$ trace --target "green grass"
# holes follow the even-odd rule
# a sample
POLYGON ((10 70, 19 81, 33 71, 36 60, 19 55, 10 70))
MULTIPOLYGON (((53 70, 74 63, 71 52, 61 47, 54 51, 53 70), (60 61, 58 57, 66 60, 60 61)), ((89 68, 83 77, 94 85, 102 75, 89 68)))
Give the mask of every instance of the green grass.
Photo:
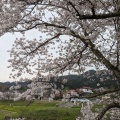
POLYGON ((99 112, 99 111, 103 106, 103 104, 95 104, 93 105, 91 110, 93 111, 91 112, 99 112))
POLYGON ((19 101, 15 102, 11 101, 0 101, 0 120, 3 120, 5 116, 10 116, 14 118, 21 117, 19 116, 25 117, 29 120, 75 120, 76 116, 79 116, 80 114, 80 106, 71 108, 62 108, 56 107, 56 104, 61 104, 61 102, 59 101, 47 102, 49 101, 36 101, 31 104, 27 107, 25 106, 29 103, 26 101, 19 101), (10 104, 13 104, 13 106, 10 106, 10 104))
MULTIPOLYGON (((62 104, 62 102, 60 101, 54 101, 50 102, 46 101, 35 101, 28 106, 25 106, 30 102, 26 101, 15 101, 17 102, 11 101, 0 101, 0 120, 3 120, 5 116, 11 116, 13 118, 17 118, 21 116, 27 118, 27 120, 75 120, 76 117, 81 115, 80 111, 81 107, 81 105, 77 106, 73 106, 72 108, 64 108, 56 107, 56 104, 62 104), (9 105, 12 104, 12 106, 9 105)), ((92 108, 92 111, 95 112, 99 112, 99 109, 103 107, 103 105, 95 104, 94 105, 92 108)), ((86 105, 85 103, 84 105, 86 105)))

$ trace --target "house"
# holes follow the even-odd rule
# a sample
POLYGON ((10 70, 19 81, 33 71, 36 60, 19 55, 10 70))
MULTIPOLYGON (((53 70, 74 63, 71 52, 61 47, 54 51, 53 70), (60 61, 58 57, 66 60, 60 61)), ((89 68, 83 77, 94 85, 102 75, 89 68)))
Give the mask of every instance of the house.
POLYGON ((84 87, 73 90, 75 89, 72 89, 67 91, 63 94, 63 98, 67 99, 72 98, 76 98, 81 96, 85 97, 83 96, 90 94, 88 95, 93 94, 92 88, 88 87, 85 87, 84 85, 84 87))
POLYGON ((0 100, 3 100, 4 97, 2 92, 0 92, 0 100))
POLYGON ((43 99, 43 88, 41 86, 39 89, 38 87, 35 91, 34 95, 38 96, 38 99, 41 99, 39 100, 43 99))
POLYGON ((93 89, 89 87, 85 87, 85 86, 80 89, 85 93, 93 93, 92 90, 93 89))
POLYGON ((67 94, 69 94, 71 98, 72 97, 78 97, 79 95, 76 90, 72 89, 74 90, 71 90, 67 91, 67 94))
POLYGON ((110 96, 103 96, 102 99, 102 101, 106 102, 110 101, 110 96))
POLYGON ((84 98, 84 96, 93 94, 93 90, 92 92, 93 89, 89 87, 84 87, 76 89, 76 92, 80 95, 78 96, 83 96, 84 98))
POLYGON ((76 88, 76 91, 79 95, 80 96, 84 94, 83 90, 78 88, 77 90, 76 88))

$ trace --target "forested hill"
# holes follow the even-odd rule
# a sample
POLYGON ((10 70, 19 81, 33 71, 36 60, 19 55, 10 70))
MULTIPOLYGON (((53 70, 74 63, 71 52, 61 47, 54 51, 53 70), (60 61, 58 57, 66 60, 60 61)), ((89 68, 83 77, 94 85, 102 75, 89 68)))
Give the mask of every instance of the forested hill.
POLYGON ((68 79, 67 85, 72 87, 73 88, 79 88, 83 86, 88 86, 95 89, 96 88, 104 87, 105 88, 114 88, 118 87, 117 84, 117 80, 115 80, 115 79, 109 72, 104 70, 97 72, 93 70, 91 70, 84 73, 85 74, 77 75, 67 75, 59 78, 62 79, 64 78, 68 79))
MULTIPOLYGON (((77 75, 71 75, 73 74, 69 75, 61 76, 59 77, 59 81, 63 80, 64 78, 68 79, 68 82, 66 83, 68 87, 69 86, 71 88, 76 89, 74 88, 79 88, 84 86, 88 86, 95 89, 96 88, 104 87, 105 88, 116 88, 117 86, 117 82, 109 72, 104 70, 97 72, 93 70, 91 70, 84 73, 85 74, 77 75)), ((14 83, 16 82, 7 82, 3 83, 0 83, 0 92, 2 88, 4 91, 3 87, 6 88, 5 90, 9 87, 16 84, 14 83)), ((27 86, 26 88, 27 84, 31 83, 29 82, 21 82, 19 83, 23 86, 22 87, 23 90, 27 88, 27 86)))

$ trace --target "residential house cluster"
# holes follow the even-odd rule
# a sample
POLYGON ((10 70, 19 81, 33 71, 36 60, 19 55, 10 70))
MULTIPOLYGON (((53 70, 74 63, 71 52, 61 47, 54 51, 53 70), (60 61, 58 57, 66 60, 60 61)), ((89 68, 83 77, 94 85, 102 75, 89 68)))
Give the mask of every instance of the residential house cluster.
POLYGON ((90 87, 85 87, 84 85, 84 87, 76 89, 67 90, 67 91, 63 93, 63 99, 66 100, 73 98, 75 98, 84 97, 84 96, 93 94, 93 89, 90 87))

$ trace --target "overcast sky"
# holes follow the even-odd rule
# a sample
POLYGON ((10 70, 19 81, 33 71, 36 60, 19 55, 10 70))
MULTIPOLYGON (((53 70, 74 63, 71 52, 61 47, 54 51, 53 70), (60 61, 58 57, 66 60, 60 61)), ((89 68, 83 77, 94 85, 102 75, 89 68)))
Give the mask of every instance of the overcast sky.
MULTIPOLYGON (((20 37, 20 33, 19 35, 18 33, 14 35, 9 33, 6 33, 6 34, 0 37, 0 82, 13 81, 19 80, 21 78, 15 79, 9 78, 9 74, 11 73, 11 69, 6 67, 10 65, 9 64, 8 61, 10 57, 8 52, 6 51, 11 50, 13 44, 16 38, 16 37, 20 37)), ((45 34, 41 34, 40 32, 37 32, 37 30, 32 30, 28 32, 27 32, 25 36, 28 40, 29 39, 37 38, 38 40, 39 36, 43 35, 41 36, 45 37, 45 34)), ((23 78, 25 77, 30 78, 30 75, 26 75, 26 73, 23 77, 23 78)), ((63 36, 64 38, 68 39, 67 37, 63 36)), ((91 69, 93 68, 87 68, 87 70, 91 69)))
MULTIPOLYGON (((4 34, 4 35, 0 37, 0 82, 12 81, 16 81, 15 80, 11 78, 10 80, 9 75, 11 73, 11 69, 9 68, 6 67, 10 65, 9 64, 8 61, 10 57, 8 52, 6 51, 11 50, 13 44, 16 38, 16 37, 20 37, 20 34, 16 34, 14 35, 10 33, 8 33, 4 34)), ((36 32, 38 31, 33 30, 26 33, 26 38, 30 39, 34 38, 38 38, 40 35, 40 33, 36 32)), ((17 81, 19 79, 18 77, 17 81)))
POLYGON ((6 67, 9 65, 8 62, 7 62, 10 57, 9 58, 9 53, 7 51, 11 49, 12 47, 13 42, 14 44, 15 36, 9 33, 6 34, 0 37, 0 82, 11 81, 13 80, 11 79, 9 79, 9 75, 11 70, 6 67))

